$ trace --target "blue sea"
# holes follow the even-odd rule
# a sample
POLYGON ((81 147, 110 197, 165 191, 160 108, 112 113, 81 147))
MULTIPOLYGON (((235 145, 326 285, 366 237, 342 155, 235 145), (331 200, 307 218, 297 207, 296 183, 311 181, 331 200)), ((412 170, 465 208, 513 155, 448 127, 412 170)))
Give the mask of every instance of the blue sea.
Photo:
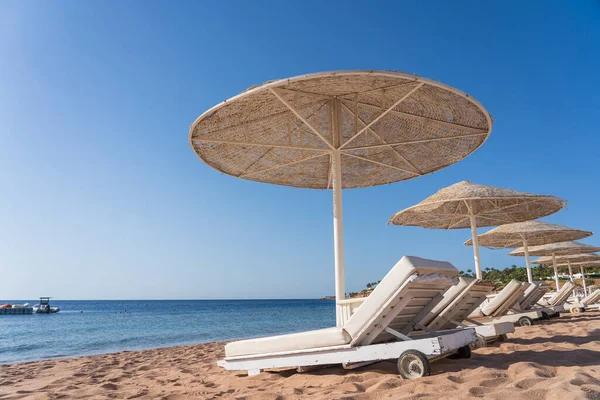
MULTIPOLYGON (((157 301, 135 300, 131 301, 51 301, 52 305, 60 307, 61 312, 54 314, 12 315, 0 315, 0 364, 97 354, 127 350, 134 350, 246 338, 295 332, 335 326, 335 306, 333 301, 321 300, 163 300, 157 301)), ((0 300, 0 304, 28 302, 33 305, 38 302, 24 300, 14 301, 0 300)))

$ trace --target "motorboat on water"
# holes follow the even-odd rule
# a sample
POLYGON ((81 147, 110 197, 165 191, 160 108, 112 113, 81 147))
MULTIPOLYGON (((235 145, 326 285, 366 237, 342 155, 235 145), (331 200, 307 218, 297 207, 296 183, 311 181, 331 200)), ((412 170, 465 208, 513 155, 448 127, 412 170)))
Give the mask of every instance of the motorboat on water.
POLYGON ((33 313, 56 313, 60 311, 60 308, 56 306, 50 306, 49 301, 50 297, 40 297, 40 303, 34 306, 33 307, 33 313))

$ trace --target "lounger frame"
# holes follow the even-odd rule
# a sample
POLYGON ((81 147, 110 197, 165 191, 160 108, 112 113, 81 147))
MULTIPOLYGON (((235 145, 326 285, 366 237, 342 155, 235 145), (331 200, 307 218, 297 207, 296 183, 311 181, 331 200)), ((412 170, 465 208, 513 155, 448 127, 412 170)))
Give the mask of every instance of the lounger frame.
POLYGON ((387 332, 398 337, 404 340, 388 343, 374 344, 362 346, 345 345, 257 355, 230 357, 217 361, 218 365, 228 370, 247 370, 249 376, 259 374, 263 369, 278 368, 293 368, 303 366, 313 366, 333 364, 342 364, 374 362, 399 358, 401 354, 407 350, 417 350, 429 357, 434 358, 453 353, 460 348, 474 342, 476 338, 475 329, 462 329, 440 332, 435 336, 430 336, 413 339, 397 332, 390 332, 391 328, 385 328, 387 332))

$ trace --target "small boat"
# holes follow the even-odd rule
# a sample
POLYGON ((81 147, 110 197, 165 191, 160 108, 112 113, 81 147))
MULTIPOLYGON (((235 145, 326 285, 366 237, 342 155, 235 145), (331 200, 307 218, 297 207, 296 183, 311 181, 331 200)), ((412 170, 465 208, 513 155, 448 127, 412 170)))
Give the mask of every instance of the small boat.
POLYGON ((59 307, 54 306, 50 306, 49 301, 50 297, 40 297, 40 303, 34 306, 33 307, 33 313, 56 313, 60 311, 59 307))

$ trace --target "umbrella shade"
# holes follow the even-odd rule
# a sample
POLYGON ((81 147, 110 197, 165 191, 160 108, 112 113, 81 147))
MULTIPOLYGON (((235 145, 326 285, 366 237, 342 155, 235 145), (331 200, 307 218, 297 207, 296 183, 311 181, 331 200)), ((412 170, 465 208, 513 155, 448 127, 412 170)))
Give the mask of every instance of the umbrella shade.
MULTIPOLYGON (((518 223, 503 225, 493 229, 483 234, 478 236, 479 244, 486 247, 494 249, 505 248, 515 248, 523 246, 523 241, 526 241, 528 246, 534 246, 581 239, 592 235, 592 232, 579 230, 560 225, 537 221, 527 221, 518 223)), ((472 239, 465 242, 465 245, 472 245, 472 239)))
POLYGON ((470 215, 474 216, 477 227, 496 226, 516 222, 527 221, 549 215, 558 211, 566 206, 566 201, 553 196, 545 195, 540 195, 462 181, 441 190, 417 204, 399 212, 390 218, 389 222, 396 225, 415 226, 439 229, 450 229, 471 228, 470 215))
MULTIPOLYGON (((600 262, 600 254, 574 254, 576 255, 556 256, 555 260, 557 264, 568 262, 572 263, 589 262, 600 262)), ((532 261, 533 263, 540 264, 549 265, 553 263, 553 256, 544 256, 532 261)))
POLYGON ((372 186, 410 179, 436 171, 459 161, 482 145, 491 131, 492 119, 485 109, 473 98, 449 86, 412 75, 389 71, 338 71, 306 75, 269 82, 249 89, 215 106, 204 113, 192 124, 189 133, 190 144, 196 154, 205 162, 219 171, 240 178, 296 187, 326 189, 331 188, 336 155, 340 156, 342 188, 354 188, 372 186))
MULTIPOLYGON (((488 112, 473 98, 451 87, 412 75, 389 71, 340 71, 305 75, 266 83, 249 89, 213 107, 201 115, 190 127, 189 140, 191 147, 201 160, 221 172, 239 178, 302 188, 333 189, 334 245, 336 296, 337 301, 345 299, 343 242, 342 189, 372 186, 420 177, 460 161, 481 146, 491 132, 492 119, 488 112)), ((338 326, 342 323, 342 305, 338 302, 336 312, 338 326)))
MULTIPOLYGON (((578 230, 564 226, 534 220, 532 221, 521 222, 499 226, 481 235, 477 238, 480 244, 486 247, 497 249, 500 248, 513 248, 523 246, 529 281, 533 281, 529 259, 528 246, 542 245, 579 239, 592 235, 592 232, 578 230)), ((554 268, 557 291, 560 287, 557 269, 555 264, 554 268)), ((464 245, 472 245, 474 241, 470 238, 464 245)))
MULTIPOLYGON (((551 214, 565 207, 567 201, 551 196, 534 194, 462 181, 441 190, 419 203, 395 214, 388 222, 396 225, 419 226, 427 228, 448 229, 471 228, 473 238, 477 238, 476 227, 495 226, 513 222, 530 220, 551 214)), ((477 278, 482 278, 478 246, 474 245, 474 254, 477 278)))
MULTIPOLYGON (((600 266, 600 259, 597 261, 591 261, 575 263, 570 263, 558 265, 558 267, 568 267, 571 278, 573 281, 572 271, 571 267, 580 267, 580 272, 582 276, 583 289, 585 294, 588 294, 587 289, 584 271, 585 268, 592 267, 596 267, 600 266)), ((591 288, 590 291, 591 293, 591 288)))
MULTIPOLYGON (((533 246, 528 248, 529 255, 542 256, 550 256, 554 255, 559 256, 586 253, 592 253, 600 251, 600 247, 597 247, 573 241, 569 241, 537 246, 533 246)), ((520 247, 508 254, 512 256, 521 256, 525 255, 524 248, 520 247)))

